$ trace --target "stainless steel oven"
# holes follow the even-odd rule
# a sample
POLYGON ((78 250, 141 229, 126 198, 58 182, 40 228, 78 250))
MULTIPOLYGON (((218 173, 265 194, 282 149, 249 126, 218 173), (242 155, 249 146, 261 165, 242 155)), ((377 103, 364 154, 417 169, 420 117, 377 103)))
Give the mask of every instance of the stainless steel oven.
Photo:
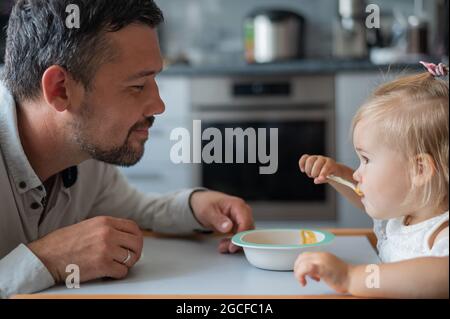
MULTIPOLYGON (((257 219, 335 219, 336 209, 334 192, 324 185, 314 185, 312 180, 301 174, 298 168, 298 160, 301 154, 326 154, 334 157, 334 82, 332 76, 294 76, 290 77, 207 77, 194 79, 192 86, 193 118, 201 121, 202 132, 211 128, 225 136, 227 130, 239 128, 243 131, 251 129, 258 135, 256 140, 260 141, 260 130, 263 129, 266 145, 262 145, 267 152, 270 148, 270 129, 277 129, 277 171, 273 174, 260 174, 261 163, 247 161, 252 155, 248 152, 256 149, 253 144, 255 139, 244 139, 243 149, 246 161, 237 163, 214 162, 195 165, 194 174, 195 184, 208 188, 225 192, 242 197, 250 203, 257 219)), ((211 142, 207 139, 202 141, 202 148, 211 142)), ((227 149, 222 144, 223 152, 227 149)))

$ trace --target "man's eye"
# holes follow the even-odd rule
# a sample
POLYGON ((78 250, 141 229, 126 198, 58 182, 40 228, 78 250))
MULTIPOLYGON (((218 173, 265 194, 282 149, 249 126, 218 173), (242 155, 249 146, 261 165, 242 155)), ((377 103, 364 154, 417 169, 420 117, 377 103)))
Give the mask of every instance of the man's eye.
POLYGON ((133 89, 140 92, 144 90, 144 86, 132 86, 133 89))
POLYGON ((361 156, 361 159, 364 164, 366 164, 370 161, 369 160, 367 157, 363 156, 361 156))

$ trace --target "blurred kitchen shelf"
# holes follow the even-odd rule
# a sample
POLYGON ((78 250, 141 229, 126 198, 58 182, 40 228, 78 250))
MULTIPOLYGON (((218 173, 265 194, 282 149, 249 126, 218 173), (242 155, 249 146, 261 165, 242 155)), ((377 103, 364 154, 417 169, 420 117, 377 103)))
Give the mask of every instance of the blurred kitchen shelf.
POLYGON ((297 61, 263 64, 246 64, 242 62, 233 64, 195 66, 185 65, 169 65, 161 75, 174 76, 218 76, 222 75, 243 76, 253 76, 277 74, 290 75, 309 74, 313 75, 320 74, 333 74, 341 72, 379 71, 386 72, 391 70, 400 71, 404 71, 419 70, 423 68, 418 64, 413 64, 409 63, 376 65, 367 60, 301 60, 297 61))

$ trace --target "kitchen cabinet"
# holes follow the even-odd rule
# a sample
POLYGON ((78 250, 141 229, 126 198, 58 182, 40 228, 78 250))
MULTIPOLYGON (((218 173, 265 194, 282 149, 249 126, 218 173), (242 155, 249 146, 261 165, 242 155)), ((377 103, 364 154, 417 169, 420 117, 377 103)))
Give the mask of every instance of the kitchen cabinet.
MULTIPOLYGON (((336 159, 337 161, 355 169, 359 166, 359 161, 353 146, 351 132, 351 125, 353 116, 361 105, 367 98, 379 80, 380 76, 379 72, 358 73, 351 72, 347 73, 340 73, 335 76, 335 85, 336 97, 335 101, 336 113, 336 159)), ((339 195, 337 198, 337 208, 338 224, 347 227, 371 227, 372 223, 370 217, 364 212, 353 206, 343 197, 339 195)))
POLYGON ((170 149, 177 141, 170 141, 170 135, 173 129, 181 127, 189 129, 192 125, 191 110, 190 82, 189 78, 181 76, 171 77, 164 77, 162 76, 157 79, 161 97, 165 103, 166 107, 166 111, 162 114, 157 116, 154 125, 150 130, 150 136, 145 146, 145 152, 143 157, 139 163, 131 167, 121 169, 131 184, 139 190, 146 193, 164 193, 194 186, 192 183, 192 171, 189 164, 173 164, 170 158, 170 149))

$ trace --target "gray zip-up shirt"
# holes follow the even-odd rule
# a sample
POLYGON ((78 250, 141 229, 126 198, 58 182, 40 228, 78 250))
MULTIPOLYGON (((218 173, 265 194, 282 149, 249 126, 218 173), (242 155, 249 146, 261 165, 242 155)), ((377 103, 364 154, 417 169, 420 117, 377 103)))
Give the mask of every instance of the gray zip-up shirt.
POLYGON ((0 81, 0 298, 7 298, 14 294, 33 293, 55 285, 54 279, 41 261, 27 248, 26 244, 34 241, 60 228, 78 223, 83 220, 97 216, 111 216, 134 220, 142 228, 165 233, 187 234, 196 230, 205 230, 194 217, 188 200, 194 190, 185 190, 166 195, 145 195, 132 188, 116 167, 94 160, 88 160, 76 167, 69 168, 59 174, 54 184, 50 198, 46 198, 46 190, 30 164, 23 150, 18 131, 16 105, 12 96, 0 81), (44 201, 48 201, 44 210, 44 201))

